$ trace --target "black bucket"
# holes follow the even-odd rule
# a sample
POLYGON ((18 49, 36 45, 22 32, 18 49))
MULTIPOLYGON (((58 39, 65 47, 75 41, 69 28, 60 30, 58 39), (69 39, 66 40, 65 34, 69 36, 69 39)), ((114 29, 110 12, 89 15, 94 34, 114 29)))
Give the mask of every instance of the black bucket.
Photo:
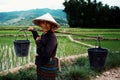
POLYGON ((102 69, 104 67, 106 59, 108 53, 108 49, 102 48, 101 49, 100 40, 98 36, 98 40, 99 46, 98 48, 92 48, 88 49, 88 54, 90 66, 92 69, 102 69))
POLYGON ((89 50, 88 48, 88 53, 89 59, 90 67, 94 69, 100 69, 104 67, 106 59, 108 52, 108 50, 107 49, 99 48, 90 48, 89 50))
MULTIPOLYGON (((18 57, 25 57, 25 56, 28 56, 28 53, 29 53, 29 46, 30 46, 30 41, 28 40, 28 38, 26 40, 17 40, 15 39, 15 41, 14 41, 14 49, 15 49, 15 52, 18 57)), ((28 36, 26 35, 26 37, 28 36)), ((25 31, 24 31, 25 32, 25 31)), ((26 34, 26 33, 25 34, 26 34)))

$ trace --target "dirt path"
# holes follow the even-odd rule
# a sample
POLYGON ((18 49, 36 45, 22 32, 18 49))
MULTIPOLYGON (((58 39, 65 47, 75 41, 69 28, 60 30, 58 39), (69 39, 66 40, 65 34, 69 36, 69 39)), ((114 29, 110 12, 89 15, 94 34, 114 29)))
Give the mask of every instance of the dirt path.
POLYGON ((100 75, 99 76, 95 76, 97 77, 93 79, 93 78, 90 80, 120 80, 120 67, 116 67, 118 68, 114 68, 104 72, 100 75))
POLYGON ((71 41, 85 46, 93 48, 94 46, 95 48, 95 46, 88 44, 75 40, 70 36, 72 35, 68 35, 68 37, 71 41))

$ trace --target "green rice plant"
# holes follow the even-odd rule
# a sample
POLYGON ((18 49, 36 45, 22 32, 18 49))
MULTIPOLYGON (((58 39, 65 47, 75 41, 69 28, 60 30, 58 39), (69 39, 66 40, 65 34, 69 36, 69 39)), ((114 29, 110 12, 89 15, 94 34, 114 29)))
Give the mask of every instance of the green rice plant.
POLYGON ((6 30, 4 31, 0 31, 1 36, 2 35, 11 34, 17 34, 17 31, 15 30, 6 30))
POLYGON ((117 67, 118 66, 119 68, 120 64, 120 52, 116 53, 111 53, 111 51, 108 55, 106 62, 106 66, 105 64, 106 69, 111 69, 109 68, 117 67))
POLYGON ((15 60, 16 62, 15 56, 15 52, 13 46, 11 49, 11 55, 12 53, 11 58, 11 64, 12 62, 11 69, 14 65, 15 67, 15 60))
MULTIPOLYGON (((10 40, 10 45, 9 43, 4 44, 6 45, 2 44, 0 46, 1 47, 0 50, 1 54, 0 55, 1 58, 0 59, 1 63, 0 61, 1 68, 0 66, 0 71, 3 70, 4 70, 16 67, 24 65, 30 62, 30 60, 28 62, 28 57, 21 58, 16 56, 13 45, 12 41, 11 43, 11 38, 10 40), (11 44, 12 43, 12 46, 11 44)), ((35 53, 33 49, 32 48, 33 51, 31 52, 33 52, 32 55, 29 55, 29 59, 31 59, 32 61, 32 63, 35 59, 34 60, 35 56, 34 58, 35 55, 33 53, 35 53)))
MULTIPOLYGON (((59 73, 58 76, 59 78, 61 78, 61 80, 86 80, 86 79, 89 79, 88 72, 86 72, 86 70, 88 70, 88 69, 85 69, 85 70, 83 68, 84 65, 81 65, 81 66, 79 65, 80 62, 79 61, 80 61, 80 59, 76 60, 76 62, 74 64, 71 65, 65 62, 61 63, 61 66, 62 66, 62 72, 59 73), (83 70, 83 71, 82 70, 83 70), (85 71, 85 72, 84 72, 85 71), (85 72, 86 72, 86 73, 85 72)), ((85 63, 82 63, 85 64, 85 63)), ((86 62, 86 61, 85 61, 86 62)), ((85 67, 84 67, 85 68, 85 67)))
POLYGON ((60 28, 63 29, 67 32, 120 32, 120 29, 103 29, 91 28, 60 28))
MULTIPOLYGON (((102 40, 101 42, 101 46, 102 48, 106 48, 111 52, 120 52, 120 44, 119 46, 120 42, 118 39, 117 41, 111 40, 102 40)), ((90 41, 86 40, 82 40, 80 41, 88 44, 97 45, 96 42, 96 40, 88 40, 90 41)))
MULTIPOLYGON (((120 39, 120 34, 88 34, 84 36, 79 36, 73 35, 72 37, 75 39, 82 39, 86 38, 96 39, 98 38, 93 38, 91 37, 96 37, 100 36, 104 38, 105 39, 120 39), (87 37, 87 36, 88 36, 89 37, 87 37)), ((117 32, 116 31, 116 33, 117 33, 117 32)))
POLYGON ((2 59, 2 66, 3 64, 2 69, 4 69, 2 70, 7 69, 7 64, 6 66, 7 60, 6 56, 7 52, 7 49, 6 51, 7 46, 6 45, 2 47, 4 48, 1 50, 3 50, 2 53, 3 54, 2 59))
POLYGON ((102 69, 98 71, 96 70, 91 69, 89 61, 89 58, 87 57, 80 57, 76 59, 76 61, 75 65, 80 66, 78 67, 83 67, 88 71, 90 72, 88 72, 89 74, 87 75, 95 77, 97 75, 102 71, 102 69))
POLYGON ((0 74, 0 79, 3 80, 16 80, 13 78, 15 78, 14 74, 10 73, 5 76, 1 76, 0 74))
POLYGON ((99 36, 99 35, 104 37, 105 38, 120 38, 120 29, 88 29, 74 28, 69 28, 64 30, 67 30, 65 31, 73 34, 77 34, 81 36, 74 36, 72 37, 83 38, 87 38, 97 36, 95 37, 99 36), (90 37, 87 37, 88 36, 90 37))
MULTIPOLYGON (((0 45, 0 59, 3 59, 1 58, 3 57, 2 50, 2 45, 0 45)), ((0 61, 0 72, 2 68, 2 60, 1 60, 0 61)))
POLYGON ((7 75, 1 76, 0 74, 0 80, 37 80, 37 76, 34 66, 32 69, 32 67, 28 69, 22 69, 17 72, 19 73, 13 73, 15 74, 9 73, 7 75))
POLYGON ((90 77, 95 77, 100 74, 104 71, 104 69, 98 70, 94 70, 90 68, 90 66, 89 62, 88 57, 79 57, 79 59, 78 57, 72 65, 71 65, 67 63, 64 62, 64 64, 62 64, 62 72, 58 74, 60 75, 58 77, 62 79, 63 80, 89 80, 92 78, 90 77))
MULTIPOLYGON (((13 29, 9 29, 11 30, 8 29, 6 30, 0 30, 0 37, 1 35, 8 36, 6 35, 13 36, 20 36, 25 35, 25 33, 28 35, 32 35, 30 31, 26 31, 28 30, 26 29, 24 34, 24 31, 18 31, 21 29, 15 29, 17 30, 13 29)), ((39 31, 37 32, 40 34, 43 32, 39 31)))
POLYGON ((80 57, 82 58, 77 58, 76 60, 76 64, 80 66, 90 66, 89 63, 89 62, 88 58, 84 57, 80 57))
POLYGON ((64 75, 66 78, 66 80, 86 80, 87 79, 88 80, 89 78, 89 69, 84 68, 86 67, 81 67, 76 65, 74 66, 72 66, 68 67, 68 68, 64 74, 64 75))
POLYGON ((81 45, 70 41, 67 37, 63 36, 62 37, 58 37, 58 43, 57 56, 59 57, 63 57, 67 56, 80 54, 85 53, 86 53, 86 49, 88 48, 81 45))
MULTIPOLYGON (((83 46, 72 42, 66 37, 58 37, 58 50, 57 48, 58 53, 57 51, 58 56, 64 57, 63 56, 78 54, 85 53, 86 49, 87 48, 83 46)), ((2 45, 12 45, 13 47, 13 42, 15 38, 13 37, 1 37, 0 43, 2 43, 2 45)), ((35 44, 33 39, 31 38, 33 37, 28 38, 31 40, 31 46, 35 47, 36 46, 32 44, 35 44)), ((24 37, 19 37, 19 39, 24 39, 24 37)), ((35 48, 33 49, 32 48, 30 52, 33 50, 36 50, 35 48)), ((29 54, 33 54, 36 52, 32 53, 29 54)))

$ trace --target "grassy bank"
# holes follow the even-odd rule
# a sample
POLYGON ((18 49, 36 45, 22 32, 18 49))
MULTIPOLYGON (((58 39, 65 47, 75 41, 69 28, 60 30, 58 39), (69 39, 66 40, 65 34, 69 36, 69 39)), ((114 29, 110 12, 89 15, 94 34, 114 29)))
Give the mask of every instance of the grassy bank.
MULTIPOLYGON (((103 72, 110 69, 115 67, 119 67, 120 65, 120 60, 119 56, 120 58, 120 53, 109 53, 106 60, 106 63, 103 69, 99 70, 101 69, 97 70, 91 69, 90 66, 88 57, 83 57, 77 58, 73 64, 65 63, 67 62, 61 63, 62 69, 62 71, 58 73, 58 75, 57 80, 90 80, 92 76, 93 77, 94 77, 101 74, 103 72)), ((9 73, 8 75, 4 76, 0 76, 0 79, 3 80, 16 80, 17 77, 17 80, 37 80, 36 77, 36 71, 34 67, 24 70, 21 70, 17 73, 13 74, 9 73)))

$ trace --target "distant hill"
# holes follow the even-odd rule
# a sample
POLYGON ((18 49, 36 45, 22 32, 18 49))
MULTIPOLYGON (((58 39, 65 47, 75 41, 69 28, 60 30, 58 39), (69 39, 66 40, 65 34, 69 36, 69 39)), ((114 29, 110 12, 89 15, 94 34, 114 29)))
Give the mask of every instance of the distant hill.
POLYGON ((0 12, 0 26, 8 26, 6 25, 13 26, 29 26, 33 25, 32 20, 35 19, 35 18, 40 16, 46 13, 50 13, 60 25, 66 25, 67 24, 66 15, 63 11, 62 9, 55 9, 57 10, 53 9, 44 8, 42 9, 34 9, 25 11, 21 11, 7 12, 0 12))

